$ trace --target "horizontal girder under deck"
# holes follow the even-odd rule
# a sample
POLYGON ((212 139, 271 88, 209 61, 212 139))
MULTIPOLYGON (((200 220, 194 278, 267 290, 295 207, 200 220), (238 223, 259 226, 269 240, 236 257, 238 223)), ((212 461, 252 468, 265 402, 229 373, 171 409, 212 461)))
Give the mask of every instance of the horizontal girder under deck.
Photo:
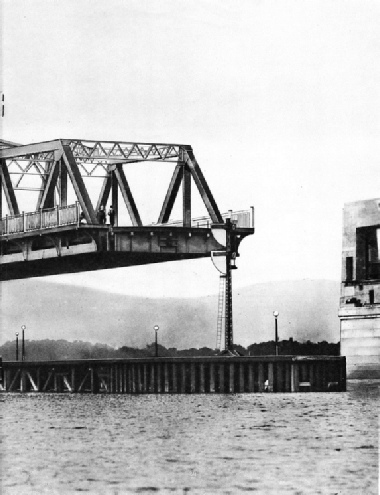
MULTIPOLYGON (((1 237, 1 271, 0 280, 18 279, 66 273, 72 273, 171 261, 209 257, 212 251, 223 251, 225 247, 218 243, 212 234, 212 228, 155 226, 138 227, 134 226, 109 228, 108 226, 92 225, 67 225, 54 228, 7 235, 1 237)), ((255 229, 249 228, 236 228, 235 233, 238 244, 246 236, 252 234, 255 229)))

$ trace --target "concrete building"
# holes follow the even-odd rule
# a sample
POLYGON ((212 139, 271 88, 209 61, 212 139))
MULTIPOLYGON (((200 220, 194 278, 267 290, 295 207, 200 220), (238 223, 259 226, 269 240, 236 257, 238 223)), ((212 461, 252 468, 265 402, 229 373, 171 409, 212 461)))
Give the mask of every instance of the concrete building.
POLYGON ((345 204, 343 215, 343 236, 341 292, 339 313, 340 321, 340 331, 341 355, 347 358, 347 377, 353 379, 380 378, 380 198, 345 204))

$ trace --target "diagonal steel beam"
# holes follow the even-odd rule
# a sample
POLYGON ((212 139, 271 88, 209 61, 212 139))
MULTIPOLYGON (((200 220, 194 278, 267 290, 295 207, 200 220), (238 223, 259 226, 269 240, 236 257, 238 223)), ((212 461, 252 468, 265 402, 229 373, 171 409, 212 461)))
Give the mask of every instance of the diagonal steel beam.
POLYGON ((142 222, 138 211, 131 191, 125 175, 121 164, 116 164, 114 173, 120 188, 120 190, 127 208, 133 225, 136 226, 142 226, 142 222))
POLYGON ((48 175, 46 176, 41 176, 42 182, 41 188, 42 186, 42 188, 39 193, 36 206, 36 210, 39 210, 41 207, 42 199, 44 195, 46 188, 48 178, 54 165, 54 161, 53 163, 49 162, 47 166, 47 170, 46 170, 48 175))
POLYGON ((96 207, 96 212, 98 212, 101 206, 105 206, 108 200, 111 188, 112 180, 111 173, 108 173, 108 174, 104 179, 100 193, 96 207))
POLYGON ((73 187, 82 210, 86 219, 87 223, 92 224, 96 224, 97 220, 96 215, 82 177, 70 147, 66 145, 61 145, 63 153, 62 156, 72 183, 73 187))
POLYGON ((59 173, 59 162, 55 161, 52 166, 48 177, 46 182, 44 186, 44 190, 42 195, 41 200, 37 205, 37 209, 44 208, 54 208, 54 191, 57 184, 59 173))
POLYGON ((11 158, 21 156, 25 156, 36 153, 38 154, 43 152, 59 150, 61 147, 61 143, 58 139, 53 141, 50 141, 41 143, 26 145, 18 146, 10 148, 0 149, 0 158, 11 158))
MULTIPOLYGON (((17 201, 12 183, 10 177, 7 165, 5 160, 1 160, 1 164, 0 175, 1 182, 7 202, 10 215, 19 215, 19 210, 17 201)), ((0 192, 1 194, 1 189, 0 192)))
POLYGON ((184 160, 190 171, 196 184, 203 201, 211 218, 212 222, 217 223, 224 223, 223 219, 206 181, 200 168, 195 158, 191 147, 187 147, 184 150, 184 160))
POLYGON ((159 224, 163 223, 167 223, 170 217, 171 212, 181 184, 183 177, 182 169, 183 165, 181 162, 175 168, 164 201, 158 220, 159 224))

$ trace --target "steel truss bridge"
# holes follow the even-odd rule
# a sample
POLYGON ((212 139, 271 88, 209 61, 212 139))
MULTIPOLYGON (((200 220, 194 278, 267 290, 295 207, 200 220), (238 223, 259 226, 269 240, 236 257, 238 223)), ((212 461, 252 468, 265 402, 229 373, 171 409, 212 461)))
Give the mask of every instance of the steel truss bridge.
POLYGON ((232 343, 232 311, 230 270, 238 253, 238 247, 243 238, 254 233, 252 210, 221 214, 190 145, 104 141, 93 141, 73 139, 59 139, 35 144, 23 145, 4 141, 0 141, 1 183, 9 214, 3 215, 3 204, 0 198, 0 212, 1 280, 7 280, 102 269, 211 256, 212 253, 225 254, 225 274, 227 278, 225 304, 226 320, 231 316, 231 340, 226 347, 232 343), (171 164, 175 167, 156 223, 147 225, 143 223, 123 166, 141 162, 159 162, 171 164), (206 217, 193 219, 191 211, 191 190, 194 182, 208 213, 206 217), (99 222, 97 212, 110 201, 115 209, 115 226, 111 228, 99 222), (36 205, 32 211, 20 212, 18 197, 22 191, 34 192, 36 205), (91 177, 102 179, 102 185, 96 203, 92 202, 84 180, 91 177), (170 215, 181 187, 182 189, 182 219, 176 222, 170 221, 170 215), (122 200, 126 207, 131 225, 125 226, 119 225, 119 206, 122 200), (68 190, 70 186, 75 193, 75 202, 68 205, 68 190))

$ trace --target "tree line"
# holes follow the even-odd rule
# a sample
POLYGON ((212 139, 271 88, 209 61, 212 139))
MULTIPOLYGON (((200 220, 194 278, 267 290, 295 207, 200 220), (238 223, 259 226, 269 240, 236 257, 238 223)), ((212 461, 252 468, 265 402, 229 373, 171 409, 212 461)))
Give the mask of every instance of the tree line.
MULTIPOLYGON (((125 358, 142 358, 155 356, 156 352, 155 342, 148 345, 143 349, 125 346, 116 349, 106 344, 95 344, 78 340, 71 342, 64 340, 25 340, 25 359, 31 361, 82 359, 125 358)), ((311 341, 299 342, 291 339, 279 341, 278 346, 280 355, 329 355, 338 356, 340 351, 340 343, 329 343, 325 341, 316 343, 311 341)), ((219 350, 207 347, 186 349, 168 348, 158 344, 157 351, 159 357, 174 357, 213 356, 221 354, 219 350)), ((246 347, 239 345, 232 346, 234 353, 244 356, 258 356, 275 354, 275 341, 269 341, 258 343, 254 343, 246 347)), ((8 341, 0 347, 0 356, 6 361, 14 361, 16 357, 16 346, 15 341, 8 341)), ((21 346, 19 345, 18 357, 21 361, 21 346)))

